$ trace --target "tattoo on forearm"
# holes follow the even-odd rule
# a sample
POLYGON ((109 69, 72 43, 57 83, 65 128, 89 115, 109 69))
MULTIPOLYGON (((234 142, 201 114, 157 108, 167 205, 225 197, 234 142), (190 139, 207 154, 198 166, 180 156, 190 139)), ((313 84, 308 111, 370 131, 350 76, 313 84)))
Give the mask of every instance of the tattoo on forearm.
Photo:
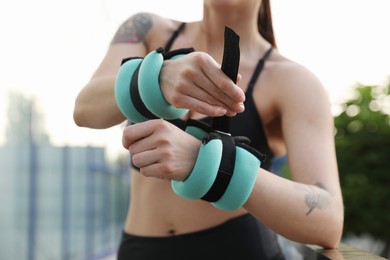
MULTIPOLYGON (((321 191, 313 187, 304 185, 302 184, 298 184, 297 183, 296 188, 305 192, 305 196, 304 197, 306 206, 308 207, 308 212, 307 210, 306 215, 309 215, 315 208, 322 209, 326 207, 330 202, 328 197, 321 191)), ((320 183, 316 183, 315 187, 316 186, 324 190, 326 190, 325 186, 324 185, 320 183)))
POLYGON ((130 18, 121 25, 114 37, 111 44, 120 43, 135 43, 144 42, 147 33, 152 27, 152 20, 149 14, 139 14, 130 18))

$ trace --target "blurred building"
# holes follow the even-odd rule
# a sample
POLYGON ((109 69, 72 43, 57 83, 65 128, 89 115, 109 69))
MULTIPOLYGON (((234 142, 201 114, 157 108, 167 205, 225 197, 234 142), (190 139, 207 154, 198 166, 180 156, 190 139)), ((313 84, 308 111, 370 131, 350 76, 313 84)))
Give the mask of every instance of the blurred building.
POLYGON ((36 113, 32 101, 17 96, 9 110, 10 121, 7 133, 7 143, 0 148, 0 259, 36 260, 53 259, 98 259, 116 250, 120 237, 128 203, 129 179, 127 168, 119 163, 109 162, 106 157, 104 147, 56 147, 52 145, 39 124, 40 118, 36 113))

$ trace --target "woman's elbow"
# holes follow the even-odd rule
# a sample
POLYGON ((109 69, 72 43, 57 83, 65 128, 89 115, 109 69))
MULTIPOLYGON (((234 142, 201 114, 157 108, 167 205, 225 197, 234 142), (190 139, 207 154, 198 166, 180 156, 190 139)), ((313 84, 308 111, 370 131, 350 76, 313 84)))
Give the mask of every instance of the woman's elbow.
POLYGON ((86 127, 88 126, 86 121, 85 118, 83 111, 80 107, 80 106, 75 105, 73 112, 73 119, 75 124, 80 127, 86 127))
POLYGON ((84 127, 96 129, 106 129, 112 127, 121 123, 126 119, 121 113, 113 113, 114 109, 101 108, 97 107, 91 107, 80 105, 75 105, 73 112, 73 119, 75 124, 80 127, 84 127))
POLYGON ((93 109, 88 106, 87 104, 80 102, 76 101, 74 106, 73 115, 73 120, 76 125, 80 127, 95 128, 101 128, 100 124, 101 118, 100 120, 98 116, 97 118, 95 114, 98 110, 98 108, 93 109))
POLYGON ((343 233, 344 221, 344 213, 342 209, 339 213, 335 213, 332 217, 328 223, 325 228, 326 232, 321 236, 321 240, 318 244, 323 247, 327 249, 331 249, 335 248, 340 244, 342 237, 343 233))

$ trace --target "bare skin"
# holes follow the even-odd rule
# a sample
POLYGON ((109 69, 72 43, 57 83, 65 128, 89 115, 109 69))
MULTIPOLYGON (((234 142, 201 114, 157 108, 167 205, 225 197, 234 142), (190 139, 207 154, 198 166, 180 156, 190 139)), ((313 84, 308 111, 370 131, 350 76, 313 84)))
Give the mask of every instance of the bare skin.
MULTIPOLYGON (((123 146, 128 149, 134 164, 141 169, 141 175, 132 169, 132 184, 130 205, 125 227, 126 232, 146 236, 167 236, 195 231, 214 226, 248 211, 272 229, 286 237, 300 242, 320 245, 329 248, 336 247, 341 238, 343 222, 343 206, 333 139, 333 124, 328 97, 323 87, 316 77, 306 69, 282 56, 275 50, 267 61, 254 90, 255 103, 262 119, 270 147, 277 157, 287 153, 291 172, 292 180, 285 179, 260 168, 255 186, 244 208, 234 211, 221 211, 204 201, 193 201, 180 197, 173 192, 169 180, 184 180, 193 167, 200 145, 199 141, 163 120, 152 120, 127 127, 123 133, 123 146)), ((172 48, 194 47, 198 51, 177 60, 164 62, 160 77, 160 82, 164 95, 168 102, 178 107, 186 107, 192 111, 186 117, 197 118, 203 116, 234 115, 243 111, 244 91, 259 59, 270 46, 256 31, 254 20, 257 15, 258 1, 226 1, 223 12, 216 6, 220 1, 205 1, 204 18, 201 22, 188 23, 184 31, 176 40, 172 48), (230 25, 240 36, 241 51, 240 80, 237 85, 230 81, 220 70, 221 57, 223 49, 223 28, 230 25)), ((125 120, 116 106, 113 89, 115 77, 122 59, 126 57, 143 56, 158 47, 163 46, 180 23, 151 14, 140 14, 127 20, 114 37, 105 57, 88 84, 81 91, 76 100, 74 118, 79 126, 94 128, 106 128, 121 123, 125 120)))

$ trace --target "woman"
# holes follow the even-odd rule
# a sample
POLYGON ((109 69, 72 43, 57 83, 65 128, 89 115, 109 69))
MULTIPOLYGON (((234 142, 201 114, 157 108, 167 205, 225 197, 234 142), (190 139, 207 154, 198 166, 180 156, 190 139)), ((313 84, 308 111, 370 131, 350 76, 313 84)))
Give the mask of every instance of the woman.
POLYGON ((316 244, 328 248, 336 247, 340 241, 343 225, 343 204, 339 181, 333 136, 333 120, 327 95, 319 80, 309 70, 278 53, 273 34, 269 0, 203 0, 203 20, 185 24, 153 14, 143 13, 132 16, 120 26, 113 39, 103 60, 89 82, 80 92, 75 102, 74 119, 78 126, 93 128, 107 128, 123 122, 125 118, 118 108, 114 95, 115 79, 124 57, 143 57, 160 46, 167 50, 193 47, 195 51, 179 59, 164 61, 160 76, 160 84, 163 95, 168 102, 178 108, 188 108, 189 112, 179 120, 171 121, 156 119, 128 126, 123 132, 123 146, 131 153, 133 165, 131 180, 131 198, 122 241, 118 253, 118 259, 247 259, 283 259, 275 237, 275 232, 289 239, 302 243, 316 244), (177 195, 172 189, 171 180, 184 181, 193 168, 201 145, 200 141, 182 130, 182 123, 189 119, 201 119, 223 115, 231 116, 231 134, 245 136, 252 140, 251 145, 267 155, 269 163, 274 157, 287 155, 292 180, 280 177, 268 171, 269 164, 264 163, 258 172, 253 189, 243 207, 232 211, 220 210, 205 200, 189 200, 177 195), (225 26, 232 28, 240 37, 240 47, 241 55, 237 85, 221 71, 225 26))

